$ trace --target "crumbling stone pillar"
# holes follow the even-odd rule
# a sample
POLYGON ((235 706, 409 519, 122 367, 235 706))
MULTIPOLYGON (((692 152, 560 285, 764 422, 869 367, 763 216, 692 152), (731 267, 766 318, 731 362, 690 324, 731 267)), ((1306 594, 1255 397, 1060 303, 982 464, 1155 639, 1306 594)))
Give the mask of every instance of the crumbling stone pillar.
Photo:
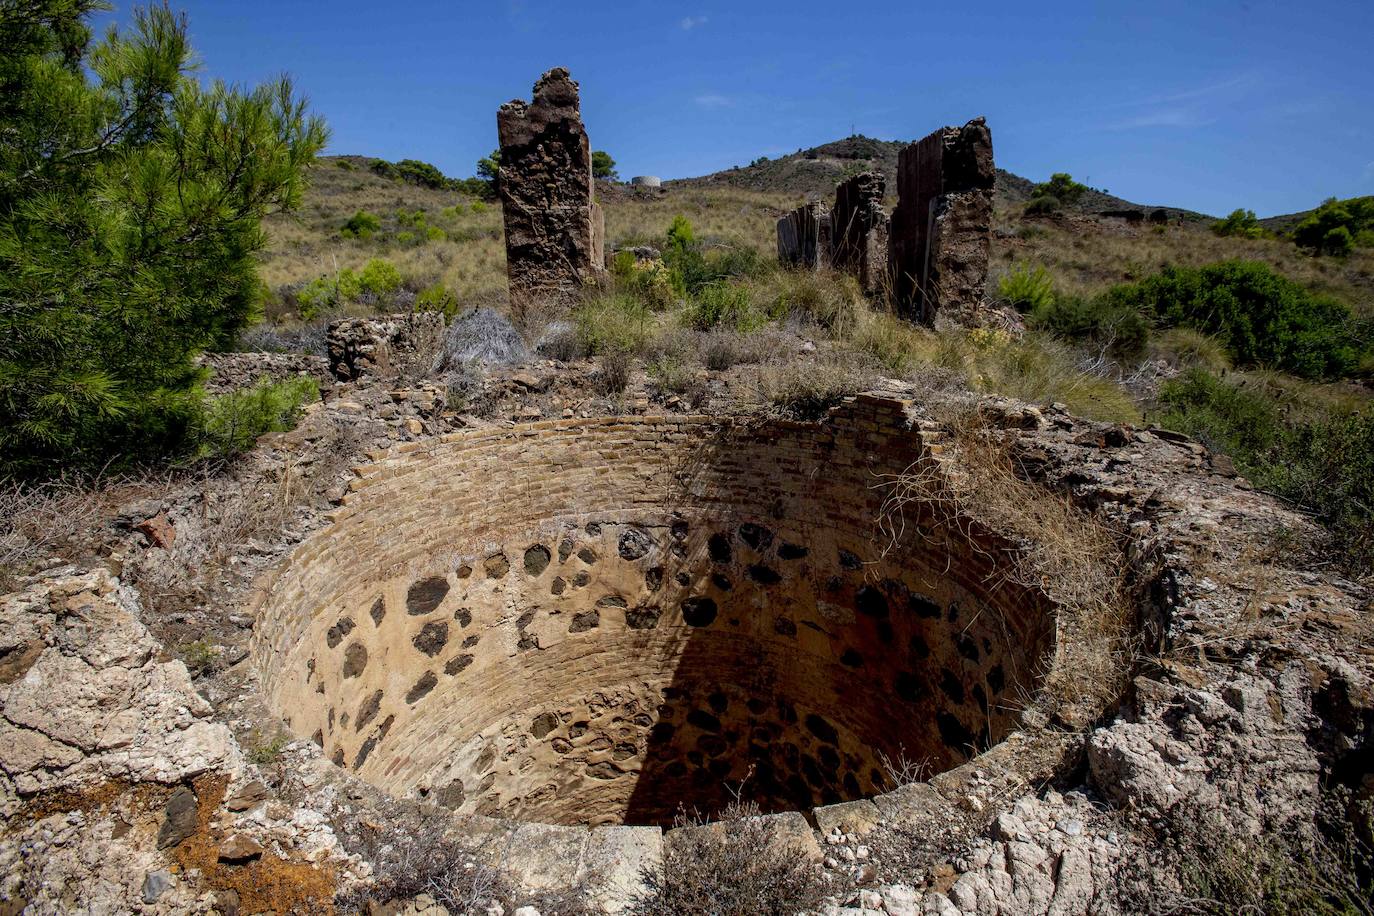
POLYGON ((889 217, 882 207, 886 179, 879 173, 866 172, 853 177, 837 186, 835 202, 831 215, 833 242, 832 263, 835 268, 857 277, 864 292, 871 295, 883 291, 887 285, 889 217))
POLYGON ((518 321, 526 321, 532 312, 554 312, 572 303, 581 287, 604 269, 604 227, 602 211, 593 200, 593 182, 589 141, 580 117, 579 86, 562 67, 547 71, 534 86, 532 103, 514 99, 499 108, 497 119, 500 148, 499 191, 504 213, 509 293, 512 316, 518 321))
POLYGON ((945 127, 900 151, 897 180, 899 202, 892 216, 890 249, 895 301, 899 313, 930 324, 938 313, 965 322, 976 310, 984 296, 990 250, 994 166, 990 130, 980 117, 961 127, 945 127))
POLYGON ((828 265, 831 246, 831 220, 829 211, 820 202, 813 202, 792 210, 778 220, 777 227, 778 257, 782 264, 814 268, 828 265))

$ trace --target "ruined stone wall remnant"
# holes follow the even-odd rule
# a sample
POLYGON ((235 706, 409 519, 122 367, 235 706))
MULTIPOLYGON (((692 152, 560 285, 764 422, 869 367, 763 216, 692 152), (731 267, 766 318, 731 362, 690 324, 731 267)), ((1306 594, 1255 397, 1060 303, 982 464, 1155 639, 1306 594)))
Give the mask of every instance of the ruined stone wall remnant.
POLYGON ((778 256, 782 264, 815 268, 828 265, 831 246, 831 215, 822 203, 812 202, 792 210, 779 219, 777 225, 778 256))
POLYGON ((833 241, 832 263, 835 268, 857 277, 865 294, 877 294, 886 287, 889 238, 889 217, 882 207, 886 179, 879 173, 865 172, 851 178, 837 186, 835 204, 831 214, 833 241))
POLYGON ((328 330, 326 343, 329 367, 335 378, 341 381, 352 381, 367 375, 401 372, 416 367, 427 367, 444 342, 445 333, 444 315, 438 312, 416 312, 383 316, 378 318, 348 318, 332 322, 328 330))
POLYGON ((983 298, 990 251, 994 166, 990 130, 980 117, 961 127, 945 127, 900 151, 897 180, 899 202, 892 216, 890 250, 896 305, 901 314, 930 324, 938 313, 958 320, 976 310, 983 298))
POLYGON ((586 282, 604 269, 602 212, 593 199, 593 182, 589 141, 581 120, 578 85, 563 67, 547 71, 534 86, 532 103, 516 99, 501 106, 497 116, 500 151, 499 191, 504 214, 511 313, 521 322, 534 309, 551 311, 568 304, 586 282))

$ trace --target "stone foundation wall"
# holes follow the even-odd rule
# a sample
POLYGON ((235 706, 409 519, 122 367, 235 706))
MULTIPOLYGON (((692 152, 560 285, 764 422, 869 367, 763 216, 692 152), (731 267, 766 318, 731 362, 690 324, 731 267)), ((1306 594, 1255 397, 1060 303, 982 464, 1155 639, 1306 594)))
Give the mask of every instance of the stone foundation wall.
POLYGON ((875 534, 880 498, 873 475, 898 473, 923 454, 924 444, 891 401, 861 401, 830 425, 775 423, 752 429, 695 417, 550 422, 457 435, 403 449, 362 470, 333 525, 303 543, 260 598, 253 654, 267 697, 299 735, 312 735, 334 761, 393 793, 428 797, 461 811, 559 823, 668 823, 681 801, 717 811, 745 778, 766 810, 788 810, 866 796, 885 789, 882 756, 927 759, 937 772, 1000 740, 1014 725, 1015 696, 1032 690, 1053 636, 1052 610, 1044 597, 1007 583, 994 587, 995 560, 1008 547, 983 531, 968 537, 938 527, 913 506, 905 513, 912 536, 886 555, 875 534))

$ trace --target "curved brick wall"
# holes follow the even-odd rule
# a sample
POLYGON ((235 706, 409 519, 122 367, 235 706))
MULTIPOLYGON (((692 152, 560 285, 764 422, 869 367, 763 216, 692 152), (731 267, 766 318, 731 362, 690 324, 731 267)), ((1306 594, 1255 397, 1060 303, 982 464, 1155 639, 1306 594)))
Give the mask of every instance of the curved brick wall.
POLYGON ((562 824, 669 824, 680 805, 713 813, 740 781, 765 810, 803 809, 884 791, 881 756, 928 759, 933 773, 958 764, 1011 731, 1020 699, 1033 692, 1052 645, 1053 613, 1044 597, 1003 581, 994 562, 1009 546, 987 532, 950 534, 908 508, 906 541, 883 557, 876 531, 880 475, 897 473, 925 454, 899 403, 863 397, 825 424, 732 424, 705 418, 623 418, 551 422, 465 433, 403 447, 361 470, 343 509, 262 584, 253 654, 268 701, 298 734, 314 737, 331 759, 391 793, 424 797, 462 811, 562 824))

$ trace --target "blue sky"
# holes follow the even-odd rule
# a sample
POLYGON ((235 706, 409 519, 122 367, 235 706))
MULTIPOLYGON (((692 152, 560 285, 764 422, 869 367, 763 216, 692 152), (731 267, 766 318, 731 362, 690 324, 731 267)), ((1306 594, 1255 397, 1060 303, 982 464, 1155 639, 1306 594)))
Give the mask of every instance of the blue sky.
MULTIPOLYGON (((331 151, 428 160, 454 176, 472 175, 474 161, 496 146, 495 109, 505 100, 526 95, 542 70, 566 65, 582 86, 583 112, 594 147, 611 151, 624 175, 694 176, 860 132, 885 139, 915 139, 940 126, 983 114, 992 126, 998 165, 1035 180, 1059 170, 1139 203, 1171 204, 1219 214, 1244 206, 1266 215, 1304 209, 1326 197, 1374 194, 1374 0, 1173 0, 1028 3, 1024 0, 853 2, 592 3, 504 0, 483 3, 263 0, 172 0, 190 16, 193 40, 209 75, 249 83, 288 71, 334 130, 331 151)), ((116 18, 126 19, 130 4, 117 0, 116 18)))

